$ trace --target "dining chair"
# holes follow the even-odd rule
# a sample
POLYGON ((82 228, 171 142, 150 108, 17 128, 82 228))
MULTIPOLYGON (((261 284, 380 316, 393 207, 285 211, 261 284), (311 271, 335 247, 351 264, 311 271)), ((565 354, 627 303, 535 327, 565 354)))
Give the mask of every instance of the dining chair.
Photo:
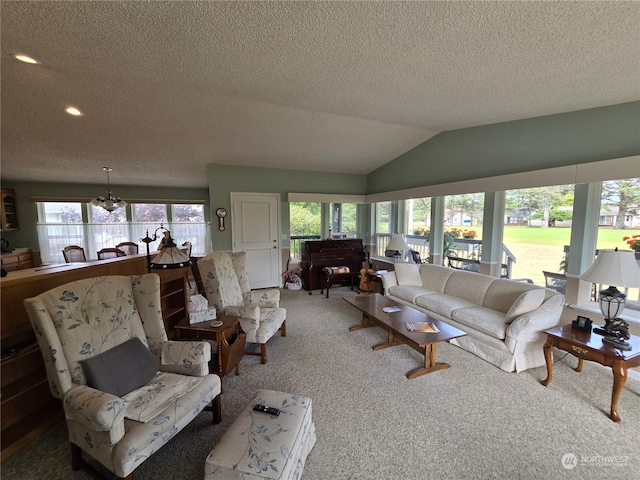
POLYGON ((62 252, 66 263, 79 262, 86 262, 86 257, 85 252, 83 247, 75 245, 71 245, 64 248, 62 252))
POLYGON ((98 259, 100 260, 121 257, 126 255, 126 253, 125 252, 117 248, 104 248, 97 252, 98 259))
POLYGON ((131 242, 122 242, 115 246, 117 248, 121 250, 126 254, 124 255, 135 255, 139 253, 139 246, 137 243, 131 242))

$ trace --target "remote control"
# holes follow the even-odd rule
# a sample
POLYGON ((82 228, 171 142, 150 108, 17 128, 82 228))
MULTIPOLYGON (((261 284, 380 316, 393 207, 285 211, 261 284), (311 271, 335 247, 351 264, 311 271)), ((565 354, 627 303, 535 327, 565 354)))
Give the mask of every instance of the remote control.
POLYGON ((277 416, 280 414, 280 410, 273 407, 268 407, 265 405, 256 404, 253 408, 254 412, 255 411, 261 412, 277 416))

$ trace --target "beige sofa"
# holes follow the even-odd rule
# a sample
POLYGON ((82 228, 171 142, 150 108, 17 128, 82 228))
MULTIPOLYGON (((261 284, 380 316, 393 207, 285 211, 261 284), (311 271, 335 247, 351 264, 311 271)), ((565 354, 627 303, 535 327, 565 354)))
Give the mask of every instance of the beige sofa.
POLYGON ((447 323, 469 334, 449 341, 506 371, 521 371, 546 364, 542 348, 547 336, 542 331, 558 325, 564 304, 564 296, 558 292, 528 283, 501 278, 429 264, 397 264, 394 271, 383 273, 382 278, 385 295, 397 302, 409 305, 426 313, 433 318, 447 323))

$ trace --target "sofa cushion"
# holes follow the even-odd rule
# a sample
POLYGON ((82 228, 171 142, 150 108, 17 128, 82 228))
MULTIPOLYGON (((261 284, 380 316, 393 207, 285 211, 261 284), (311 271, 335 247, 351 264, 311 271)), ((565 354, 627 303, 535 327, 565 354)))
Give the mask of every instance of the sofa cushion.
POLYGON ((436 293, 422 295, 416 298, 415 304, 426 309, 447 317, 451 318, 451 313, 455 310, 462 308, 474 307, 476 305, 469 301, 445 294, 436 293))
POLYGON ((82 367, 88 386, 120 397, 148 383, 156 374, 158 370, 158 360, 136 336, 129 340, 106 351, 85 360, 81 362, 82 367))
POLYGON ((541 288, 528 291, 519 296, 506 314, 506 321, 509 323, 521 315, 531 312, 541 306, 545 298, 545 290, 541 288))
POLYGON ((483 307, 472 307, 453 310, 451 317, 453 320, 485 333, 499 339, 504 339, 506 335, 506 330, 509 325, 505 320, 505 315, 501 312, 483 307))
POLYGON ((462 271, 454 271, 449 277, 444 288, 444 293, 467 301, 477 306, 483 306, 484 297, 489 287, 497 278, 478 273, 462 271))
POLYGON ((454 271, 453 269, 439 265, 429 264, 421 264, 419 268, 422 284, 426 288, 436 292, 443 293, 446 282, 449 277, 454 271))
POLYGON ((422 281, 419 270, 419 265, 415 264, 395 264, 394 267, 398 284, 399 285, 423 286, 422 281))
POLYGON ((389 294, 408 302, 415 303, 416 298, 419 296, 437 292, 430 291, 422 287, 418 286, 407 285, 405 286, 394 286, 389 288, 389 294))

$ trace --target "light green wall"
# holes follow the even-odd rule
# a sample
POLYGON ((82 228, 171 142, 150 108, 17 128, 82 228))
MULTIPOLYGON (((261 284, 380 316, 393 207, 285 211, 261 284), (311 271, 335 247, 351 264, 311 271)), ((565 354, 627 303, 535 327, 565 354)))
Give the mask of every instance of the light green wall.
MULTIPOLYGON (((50 183, 20 182, 6 182, 2 181, 2 188, 12 188, 16 191, 18 217, 20 230, 15 232, 3 232, 1 237, 9 241, 10 248, 23 247, 39 250, 36 226, 37 220, 37 211, 35 203, 31 197, 83 198, 88 200, 98 195, 105 195, 105 184, 72 184, 50 183)), ((181 188, 126 186, 120 186, 112 185, 113 193, 124 199, 166 199, 170 201, 191 200, 204 201, 205 220, 209 221, 208 194, 208 188, 197 189, 181 188)))
POLYGON ((445 132, 437 135, 368 175, 367 195, 412 188, 542 169, 640 155, 640 102, 628 103, 580 111, 445 132))
MULTIPOLYGON (((289 192, 304 193, 343 194, 364 195, 366 191, 366 175, 343 174, 309 171, 234 166, 210 164, 208 168, 211 218, 216 220, 215 210, 221 207, 231 212, 230 193, 235 192, 279 193, 281 197, 281 225, 283 234, 289 234, 289 205, 287 201, 287 196, 289 192)), ((213 246, 213 250, 232 250, 231 220, 230 212, 225 221, 225 231, 220 232, 217 227, 217 221, 212 221, 211 233, 213 246)))

